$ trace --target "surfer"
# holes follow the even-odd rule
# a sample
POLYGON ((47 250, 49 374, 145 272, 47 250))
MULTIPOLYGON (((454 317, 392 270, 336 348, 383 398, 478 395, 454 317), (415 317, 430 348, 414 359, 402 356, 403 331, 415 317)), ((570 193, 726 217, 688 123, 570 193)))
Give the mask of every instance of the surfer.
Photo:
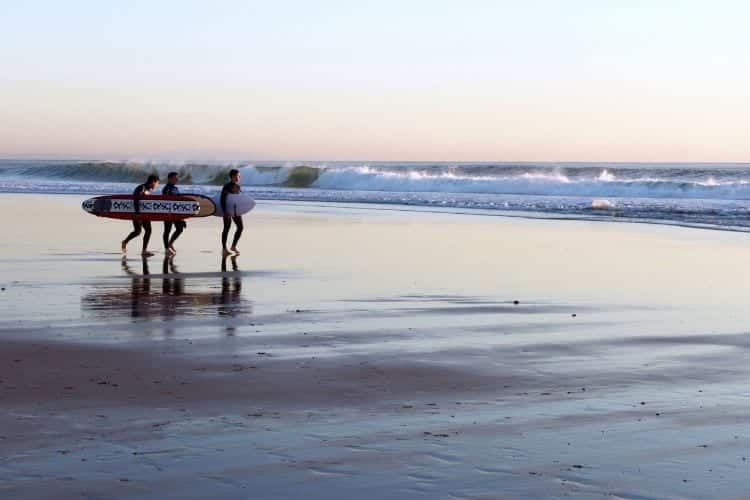
MULTIPOLYGON (((150 221, 146 220, 141 221, 137 217, 132 221, 134 229, 121 244, 122 253, 125 253, 128 242, 138 236, 143 229, 144 234, 143 239, 142 256, 149 257, 154 254, 147 250, 152 230, 150 221)), ((141 197, 148 196, 155 189, 159 182, 159 177, 156 175, 149 175, 145 183, 137 186, 133 193, 134 197, 134 212, 139 214, 140 206, 139 202, 141 197)))
MULTIPOLYGON (((168 255, 175 255, 174 243, 186 228, 186 222, 183 220, 178 220, 176 221, 165 221, 164 224, 163 240, 165 251, 168 255), (170 233, 174 225, 175 230, 170 239, 170 233)), ((181 195, 177 186, 178 176, 178 172, 170 172, 167 177, 167 182, 162 190, 162 195, 175 196, 181 195)))
POLYGON ((230 181, 223 186, 220 198, 221 209, 223 214, 223 222, 222 241, 223 255, 226 256, 232 253, 239 255, 237 244, 241 236, 244 227, 242 217, 238 215, 227 214, 226 199, 228 194, 236 194, 241 192, 240 184, 240 172, 236 169, 232 169, 229 173, 230 181), (227 241, 232 222, 234 222, 236 228, 231 248, 227 250, 227 241))

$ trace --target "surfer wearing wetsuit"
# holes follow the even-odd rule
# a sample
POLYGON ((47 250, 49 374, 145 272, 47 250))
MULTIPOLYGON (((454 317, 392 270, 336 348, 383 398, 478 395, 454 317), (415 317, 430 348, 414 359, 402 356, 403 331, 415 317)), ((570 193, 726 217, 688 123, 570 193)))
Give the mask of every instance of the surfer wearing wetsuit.
MULTIPOLYGON (((182 233, 186 227, 186 222, 183 220, 179 220, 175 221, 165 221, 164 224, 163 241, 166 254, 172 255, 176 254, 176 250, 174 248, 174 243, 182 233), (170 239, 170 233, 174 225, 175 230, 170 239)), ((178 176, 178 172, 169 172, 166 183, 162 190, 162 195, 175 196, 181 195, 177 186, 178 176)))
POLYGON ((240 172, 236 169, 232 169, 229 173, 230 181, 223 186, 220 198, 220 203, 223 216, 222 247, 224 256, 229 255, 232 253, 239 255, 237 244, 243 231, 243 221, 241 216, 227 213, 226 199, 228 194, 235 194, 241 192, 240 184, 240 172), (234 222, 236 228, 231 249, 227 249, 227 241, 232 221, 234 222))
POLYGON ((156 175, 149 175, 145 183, 137 186, 133 193, 134 197, 134 211, 137 217, 132 220, 134 229, 122 242, 121 247, 123 253, 125 253, 128 242, 140 235, 141 231, 144 231, 142 251, 142 256, 147 257, 154 255, 147 250, 152 230, 150 221, 146 220, 139 220, 137 215, 140 210, 140 197, 149 196, 159 183, 159 177, 156 175))

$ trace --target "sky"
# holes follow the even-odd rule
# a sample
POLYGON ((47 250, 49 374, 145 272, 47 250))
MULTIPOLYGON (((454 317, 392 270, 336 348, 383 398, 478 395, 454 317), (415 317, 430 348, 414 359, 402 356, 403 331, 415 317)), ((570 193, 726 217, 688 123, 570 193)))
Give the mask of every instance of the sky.
POLYGON ((750 29, 750 2, 735 0, 486 0, 272 1, 29 1, 0 0, 0 157, 70 157, 108 159, 233 160, 526 161, 750 161, 750 29))

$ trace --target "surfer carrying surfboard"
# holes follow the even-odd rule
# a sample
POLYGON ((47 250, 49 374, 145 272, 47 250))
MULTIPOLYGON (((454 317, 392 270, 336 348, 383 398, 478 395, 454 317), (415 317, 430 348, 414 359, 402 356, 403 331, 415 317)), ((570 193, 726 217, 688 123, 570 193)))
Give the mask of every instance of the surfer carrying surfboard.
POLYGON ((232 169, 229 173, 230 181, 223 186, 220 198, 220 203, 223 216, 222 247, 224 257, 232 253, 239 255, 237 244, 241 236, 244 227, 242 217, 234 213, 228 213, 226 200, 228 194, 236 194, 241 192, 240 184, 240 172, 236 169, 232 169), (236 228, 231 249, 227 249, 227 241, 232 221, 234 222, 236 228))
MULTIPOLYGON (((125 253, 127 244, 133 239, 137 237, 143 229, 144 234, 143 239, 142 256, 147 257, 154 255, 147 250, 152 230, 150 220, 142 220, 137 216, 132 221, 134 229, 121 243, 122 252, 125 253)), ((137 215, 140 211, 140 198, 150 195, 159 183, 159 177, 156 175, 149 175, 145 183, 136 187, 133 193, 134 199, 134 210, 137 215)))
MULTIPOLYGON (((178 220, 174 221, 165 221, 164 224, 163 240, 165 251, 169 255, 175 255, 174 243, 182 233, 186 227, 186 222, 183 220, 178 220), (170 233, 174 225, 175 230, 170 239, 170 233)), ((175 196, 181 195, 177 186, 178 176, 178 172, 170 172, 167 177, 167 182, 162 190, 162 195, 175 196)))

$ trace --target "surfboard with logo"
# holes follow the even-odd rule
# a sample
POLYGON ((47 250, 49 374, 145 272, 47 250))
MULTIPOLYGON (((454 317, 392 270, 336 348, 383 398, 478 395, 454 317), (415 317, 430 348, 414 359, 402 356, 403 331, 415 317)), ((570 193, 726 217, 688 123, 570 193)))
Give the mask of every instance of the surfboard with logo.
POLYGON ((216 206, 210 198, 202 195, 188 194, 176 196, 155 195, 141 196, 136 201, 135 196, 122 194, 99 196, 85 200, 82 204, 83 210, 96 216, 116 219, 154 221, 173 221, 196 217, 204 217, 213 215, 216 210, 216 206), (138 211, 135 210, 135 203, 138 203, 138 211))

